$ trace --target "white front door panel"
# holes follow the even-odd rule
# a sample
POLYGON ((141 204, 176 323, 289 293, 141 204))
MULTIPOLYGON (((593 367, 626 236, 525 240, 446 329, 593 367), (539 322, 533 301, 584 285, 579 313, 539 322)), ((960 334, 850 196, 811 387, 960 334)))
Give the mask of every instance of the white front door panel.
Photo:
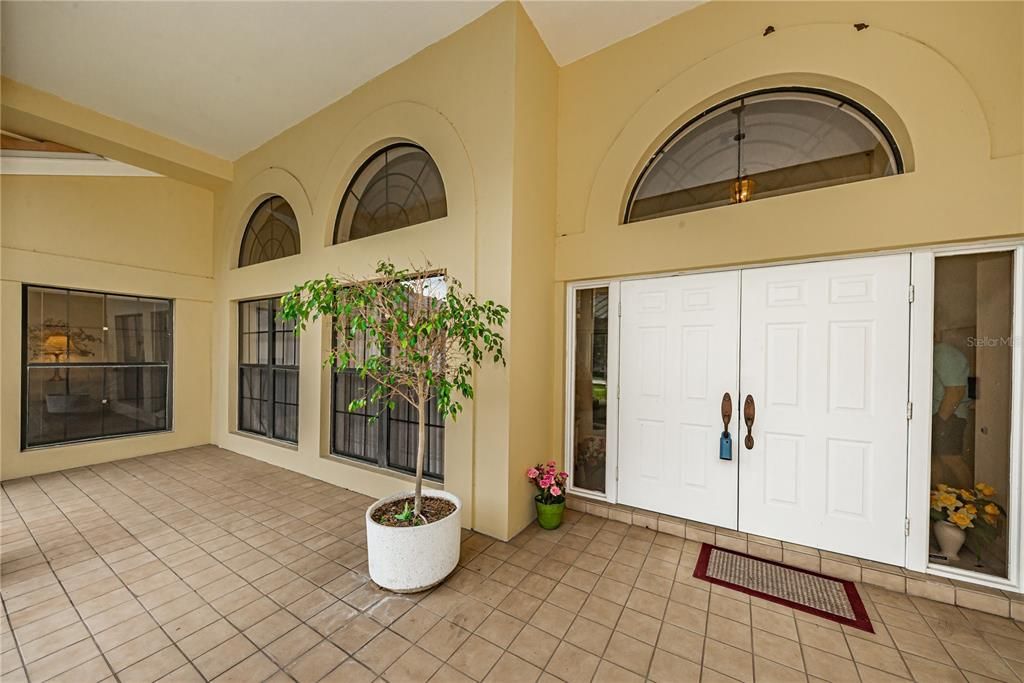
POLYGON ((738 371, 739 271, 623 282, 621 289, 620 368, 620 432, 618 496, 620 503, 734 529, 737 521, 736 411, 738 371), (722 431, 721 403, 724 392, 730 392, 735 410, 731 427, 734 460, 719 459, 719 438, 722 431))
POLYGON ((740 390, 738 411, 742 417, 743 398, 751 395, 755 404, 752 450, 739 443, 739 527, 741 531, 896 565, 904 564, 909 322, 909 254, 743 270, 740 390))

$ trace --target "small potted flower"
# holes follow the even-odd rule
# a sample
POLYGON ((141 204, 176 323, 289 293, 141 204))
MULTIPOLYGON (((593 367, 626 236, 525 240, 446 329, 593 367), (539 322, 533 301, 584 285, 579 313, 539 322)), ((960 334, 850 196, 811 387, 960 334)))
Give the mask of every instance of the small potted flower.
POLYGON ((537 488, 539 492, 535 497, 538 521, 542 528, 550 530, 558 528, 561 524, 565 506, 565 487, 568 477, 566 472, 558 470, 555 461, 551 460, 545 465, 539 464, 527 470, 526 476, 537 488))
POLYGON ((981 554, 981 544, 991 543, 998 535, 1001 522, 1006 512, 993 498, 996 490, 988 484, 979 482, 973 489, 959 489, 940 483, 931 492, 931 518, 933 522, 933 531, 942 553, 948 561, 959 561, 959 550, 965 543, 980 560, 981 554))

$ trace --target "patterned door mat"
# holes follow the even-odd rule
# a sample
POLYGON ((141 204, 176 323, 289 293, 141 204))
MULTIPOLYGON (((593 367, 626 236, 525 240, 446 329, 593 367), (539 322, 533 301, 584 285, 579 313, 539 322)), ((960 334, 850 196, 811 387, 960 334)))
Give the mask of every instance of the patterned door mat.
POLYGON ((701 549, 694 577, 798 610, 869 632, 875 633, 854 582, 828 576, 718 547, 704 543, 701 549))

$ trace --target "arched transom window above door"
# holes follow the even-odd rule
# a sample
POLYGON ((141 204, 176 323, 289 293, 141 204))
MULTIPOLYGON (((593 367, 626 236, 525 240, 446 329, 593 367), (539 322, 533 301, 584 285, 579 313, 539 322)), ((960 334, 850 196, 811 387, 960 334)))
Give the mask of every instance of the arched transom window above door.
POLYGON ((273 196, 259 203, 250 218, 242 239, 238 263, 239 267, 243 267, 298 254, 300 253, 300 237, 296 217, 293 210, 285 199, 279 196, 273 196))
POLYGON ((430 155, 421 147, 407 143, 400 143, 382 149, 367 160, 357 171, 342 198, 335 225, 334 243, 350 241, 430 221, 447 215, 447 204, 444 185, 438 167, 430 155))
POLYGON ((903 167, 899 151, 888 129, 865 108, 852 101, 824 91, 788 89, 756 92, 724 102, 696 117, 671 136, 649 160, 631 192, 624 218, 625 223, 902 173, 903 167))

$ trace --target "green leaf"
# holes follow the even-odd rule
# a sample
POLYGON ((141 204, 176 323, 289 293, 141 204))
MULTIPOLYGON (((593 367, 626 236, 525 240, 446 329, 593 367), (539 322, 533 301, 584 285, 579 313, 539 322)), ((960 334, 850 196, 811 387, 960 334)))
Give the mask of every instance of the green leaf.
POLYGON ((409 505, 407 501, 404 506, 403 512, 394 515, 394 519, 398 521, 408 521, 413 517, 413 511, 409 505))

